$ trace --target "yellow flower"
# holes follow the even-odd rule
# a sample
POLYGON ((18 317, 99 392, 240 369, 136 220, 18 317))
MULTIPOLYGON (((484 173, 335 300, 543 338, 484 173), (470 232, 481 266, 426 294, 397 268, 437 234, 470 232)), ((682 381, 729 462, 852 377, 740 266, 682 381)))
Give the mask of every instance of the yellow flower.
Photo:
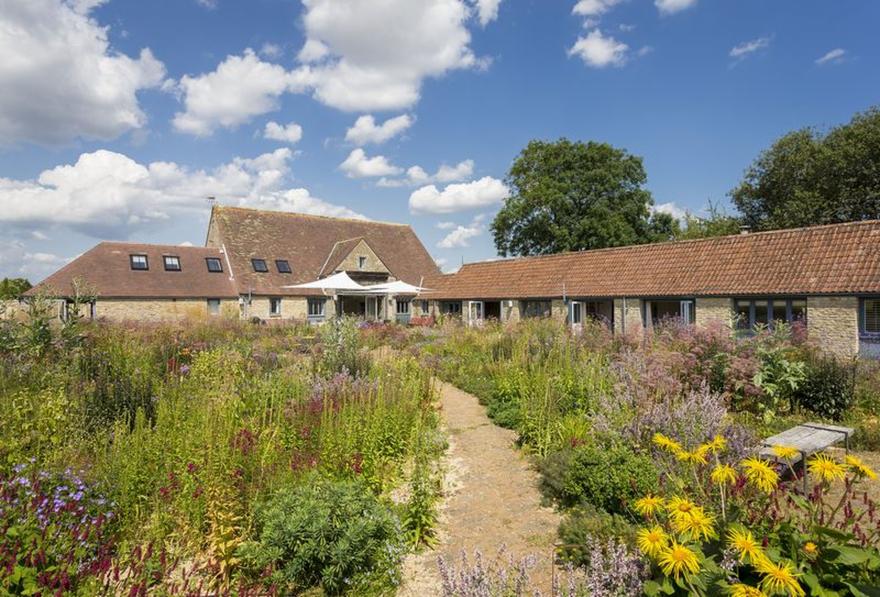
POLYGON ((778 474, 767 461, 755 457, 751 457, 742 461, 741 465, 744 469, 746 478, 750 483, 765 493, 770 493, 776 488, 779 478, 778 474))
POLYGON ((739 561, 744 564, 747 561, 753 564, 765 558, 762 549, 755 540, 751 532, 744 529, 732 528, 728 531, 727 537, 729 545, 735 549, 739 555, 739 561))
POLYGON ((733 597, 767 597, 763 590, 740 583, 738 583, 730 586, 730 595, 733 597))
POLYGON ((713 526, 715 518, 711 515, 707 515, 701 507, 696 507, 690 510, 690 514, 672 518, 672 527, 678 533, 689 540, 709 539, 711 537, 717 537, 713 526))
POLYGON ((810 557, 812 557, 818 554, 818 547, 813 541, 808 541, 804 544, 803 549, 804 553, 810 557))
POLYGON ((877 474, 858 457, 851 455, 847 455, 845 458, 845 463, 857 476, 874 480, 877 479, 877 474))
POLYGON ((838 463, 830 457, 824 454, 818 454, 809 460, 808 465, 809 472, 823 481, 830 482, 844 478, 846 472, 843 466, 838 463))
POLYGON ((676 457, 681 461, 696 464, 707 464, 707 455, 709 450, 707 445, 704 445, 697 448, 693 451, 689 451, 682 449, 675 452, 676 457))
POLYGON ((718 453, 722 451, 726 448, 727 442, 726 438, 721 435, 715 435, 713 439, 705 445, 707 446, 709 450, 715 453, 718 453))
POLYGON ((671 518, 675 519, 679 517, 689 516, 693 509, 699 507, 688 499, 675 496, 667 501, 667 511, 671 518))
POLYGON ((641 551, 650 557, 655 558, 659 555, 668 544, 669 538, 665 531, 659 526, 656 525, 646 529, 640 529, 637 534, 637 546, 641 551))
POLYGON ((770 449, 776 457, 782 460, 786 460, 791 461, 798 457, 800 453, 796 448, 790 446, 780 445, 775 445, 770 449))
POLYGON ((756 568, 764 577, 759 584, 760 588, 769 594, 784 593, 792 597, 804 597, 805 593, 798 581, 793 566, 789 561, 781 564, 776 564, 766 558, 758 562, 756 568))
POLYGON ((731 484, 735 483, 737 476, 736 470, 729 465, 723 464, 719 464, 712 470, 710 477, 712 482, 718 485, 731 484))
POLYGON ((683 574, 686 576, 698 573, 700 568, 698 559, 696 553, 686 546, 679 543, 673 540, 669 546, 660 553, 659 563, 661 569, 666 576, 673 576, 677 579, 683 574))
POLYGON ((654 444, 663 449, 676 454, 683 450, 682 446, 676 441, 659 432, 654 434, 652 440, 654 444))
POLYGON ((637 512, 643 516, 648 517, 652 516, 660 509, 664 506, 664 501, 662 497, 650 495, 646 495, 635 502, 634 507, 637 512))

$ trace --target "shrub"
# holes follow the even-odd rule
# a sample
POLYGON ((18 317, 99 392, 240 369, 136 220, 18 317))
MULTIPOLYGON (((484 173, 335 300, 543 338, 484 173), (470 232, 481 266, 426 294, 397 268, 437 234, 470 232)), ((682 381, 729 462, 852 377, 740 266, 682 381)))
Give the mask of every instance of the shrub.
POLYGON ((352 318, 337 318, 327 322, 321 327, 319 335, 321 340, 318 357, 315 362, 316 369, 319 374, 326 376, 346 372, 356 377, 365 374, 369 371, 370 361, 368 357, 360 351, 358 327, 352 318))
POLYGON ((241 551, 245 564, 255 572, 272 569, 269 579, 292 593, 320 585, 327 594, 339 594, 378 582, 395 581, 396 564, 400 554, 399 542, 401 533, 398 522, 388 508, 382 505, 361 481, 335 481, 312 476, 296 487, 281 490, 256 514, 257 540, 243 545, 241 551))
POLYGON ((589 546, 590 542, 595 541, 602 543, 609 541, 622 541, 628 545, 634 544, 635 528, 622 516, 615 514, 611 514, 586 503, 569 511, 559 526, 558 533, 561 544, 559 550, 560 559, 576 566, 586 566, 590 564, 591 551, 589 546))
POLYGON ((587 502, 610 513, 625 514, 629 503, 657 486, 658 474, 652 460, 646 455, 638 454, 622 443, 612 441, 601 445, 585 445, 569 450, 553 453, 542 461, 539 467, 542 474, 541 488, 545 493, 567 507, 587 502))
POLYGON ((793 398, 796 404, 824 418, 840 420, 851 406, 854 400, 855 392, 854 382, 855 378, 854 365, 842 363, 832 356, 821 355, 813 358, 808 364, 805 380, 794 394, 793 398))

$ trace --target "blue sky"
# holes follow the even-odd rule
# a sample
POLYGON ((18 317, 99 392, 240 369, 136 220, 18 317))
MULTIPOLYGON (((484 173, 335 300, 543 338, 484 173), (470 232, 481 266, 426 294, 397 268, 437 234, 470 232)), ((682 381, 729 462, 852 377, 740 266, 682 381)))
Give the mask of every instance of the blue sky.
POLYGON ((372 0, 0 0, 0 218, 0 276, 26 275, 36 281, 103 238, 169 243, 204 243, 210 194, 223 203, 411 223, 431 253, 446 267, 496 255, 487 227, 507 192, 503 177, 520 149, 533 138, 605 141, 643 157, 655 202, 666 210, 701 212, 709 200, 722 201, 755 156, 779 135, 802 126, 832 127, 880 101, 878 25, 880 4, 871 0, 839 2, 780 0, 372 0))

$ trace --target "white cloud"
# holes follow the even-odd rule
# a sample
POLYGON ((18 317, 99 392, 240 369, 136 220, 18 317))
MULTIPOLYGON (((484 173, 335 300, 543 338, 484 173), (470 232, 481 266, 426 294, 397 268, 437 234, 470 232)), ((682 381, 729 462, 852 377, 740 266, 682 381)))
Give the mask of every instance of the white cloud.
POLYGON ((276 60, 280 58, 284 53, 283 49, 280 45, 268 42, 265 42, 261 47, 259 53, 263 56, 269 59, 276 60))
POLYGON ((651 208, 654 213, 665 213, 670 215, 677 220, 682 221, 684 220, 688 213, 686 209, 680 207, 674 202, 668 202, 655 205, 651 208))
POLYGON ((730 57, 738 59, 742 59, 755 52, 768 47, 771 41, 771 38, 766 36, 743 42, 733 47, 729 52, 730 57))
POLYGON ((478 236, 483 233, 483 228, 481 225, 461 226, 459 225, 436 244, 440 248, 447 249, 468 247, 470 239, 478 236))
POLYGON ((818 65, 823 65, 831 63, 837 63, 842 62, 846 54, 846 50, 840 48, 836 48, 831 50, 816 60, 814 61, 818 65))
POLYGON ((75 164, 62 165, 42 172, 36 180, 19 180, 0 178, 0 222, 28 230, 49 226, 70 228, 95 237, 126 237, 129 232, 151 223, 166 221, 175 214, 204 209, 206 197, 213 196, 233 204, 338 216, 363 217, 350 209, 315 198, 304 188, 288 188, 289 164, 294 154, 288 147, 251 158, 236 158, 211 170, 192 170, 172 162, 139 163, 124 154, 103 150, 81 154, 75 164))
POLYGON ((196 0, 197 4, 207 9, 212 10, 216 8, 219 0, 196 0))
POLYGON ((301 140, 303 132, 302 127, 294 122, 284 125, 278 123, 270 120, 265 126, 264 131, 264 137, 268 139, 294 144, 301 140))
POLYGON ((628 24, 620 24, 618 27, 621 32, 625 32, 625 33, 634 31, 636 29, 636 25, 628 24))
POLYGON ((461 0, 346 0, 303 0, 305 10, 303 22, 307 40, 300 54, 300 60, 306 64, 296 71, 297 80, 312 90, 316 99, 329 106, 348 111, 392 110, 410 107, 418 101, 422 83, 425 78, 442 76, 452 70, 478 68, 481 64, 470 48, 470 35, 465 24, 471 13, 469 6, 461 0))
POLYGON ((497 19, 499 7, 502 0, 473 0, 476 5, 478 18, 480 25, 484 27, 489 23, 497 19))
POLYGON ((573 8, 572 13, 578 15, 588 17, 599 17, 607 12, 616 5, 621 3, 624 0, 579 0, 573 8))
POLYGON ((388 119, 379 126, 372 115, 364 115, 359 117, 351 128, 347 129, 345 140, 360 146, 370 143, 381 144, 400 134, 413 124, 414 118, 407 114, 388 119))
POLYGON ((414 213, 427 213, 444 214, 490 206, 502 202, 509 194, 509 189, 499 180, 488 176, 468 183, 450 184, 441 191, 434 185, 428 185, 416 190, 410 195, 409 202, 410 211, 414 213))
POLYGON ((365 152, 360 148, 355 148, 346 159, 339 167, 350 178, 380 177, 383 176, 393 176, 401 173, 402 169, 390 163, 385 156, 378 155, 371 158, 366 156, 365 152))
POLYGON ((453 166, 442 164, 433 175, 428 174, 422 167, 417 165, 408 168, 404 178, 388 178, 384 177, 377 182, 377 186, 388 187, 417 186, 436 182, 445 183, 466 180, 472 176, 474 168, 474 160, 466 159, 453 166))
POLYGON ((0 9, 0 145, 24 141, 48 144, 66 143, 78 138, 112 139, 130 130, 142 128, 148 120, 138 104, 137 92, 160 86, 165 76, 165 66, 146 48, 135 59, 110 48, 106 29, 87 14, 104 0, 84 0, 65 2, 58 0, 28 0, 24 1, 3 1, 0 9))
POLYGON ((663 15, 670 15, 684 10, 696 5, 697 0, 655 0, 654 4, 663 15))
POLYGON ((599 29, 594 29, 585 37, 579 37, 577 41, 569 50, 569 56, 577 55, 589 66, 597 68, 604 68, 610 66, 622 66, 627 60, 628 45, 609 36, 604 36, 599 29))
POLYGON ((448 230, 452 229, 456 227, 456 223, 449 221, 441 221, 436 224, 436 228, 443 230, 448 230))
POLYGON ((176 114, 173 121, 175 128, 180 131, 200 136, 209 135, 218 127, 233 128, 248 121, 254 116, 277 110, 278 98, 285 92, 294 87, 295 78, 279 65, 263 61, 249 48, 240 56, 230 55, 212 72, 193 77, 185 74, 179 82, 186 110, 176 114))

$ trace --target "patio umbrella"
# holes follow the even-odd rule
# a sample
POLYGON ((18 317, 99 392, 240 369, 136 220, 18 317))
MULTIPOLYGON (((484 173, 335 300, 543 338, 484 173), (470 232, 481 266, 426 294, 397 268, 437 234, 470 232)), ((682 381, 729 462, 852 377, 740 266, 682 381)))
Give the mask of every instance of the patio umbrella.
POLYGON ((371 293, 396 295, 407 294, 412 294, 416 295, 428 289, 397 280, 397 281, 366 287, 371 293))
POLYGON ((368 289, 350 278, 346 272, 341 272, 336 274, 311 282, 294 285, 281 286, 286 289, 319 289, 323 291, 330 291, 334 292, 343 291, 363 291, 368 289))

